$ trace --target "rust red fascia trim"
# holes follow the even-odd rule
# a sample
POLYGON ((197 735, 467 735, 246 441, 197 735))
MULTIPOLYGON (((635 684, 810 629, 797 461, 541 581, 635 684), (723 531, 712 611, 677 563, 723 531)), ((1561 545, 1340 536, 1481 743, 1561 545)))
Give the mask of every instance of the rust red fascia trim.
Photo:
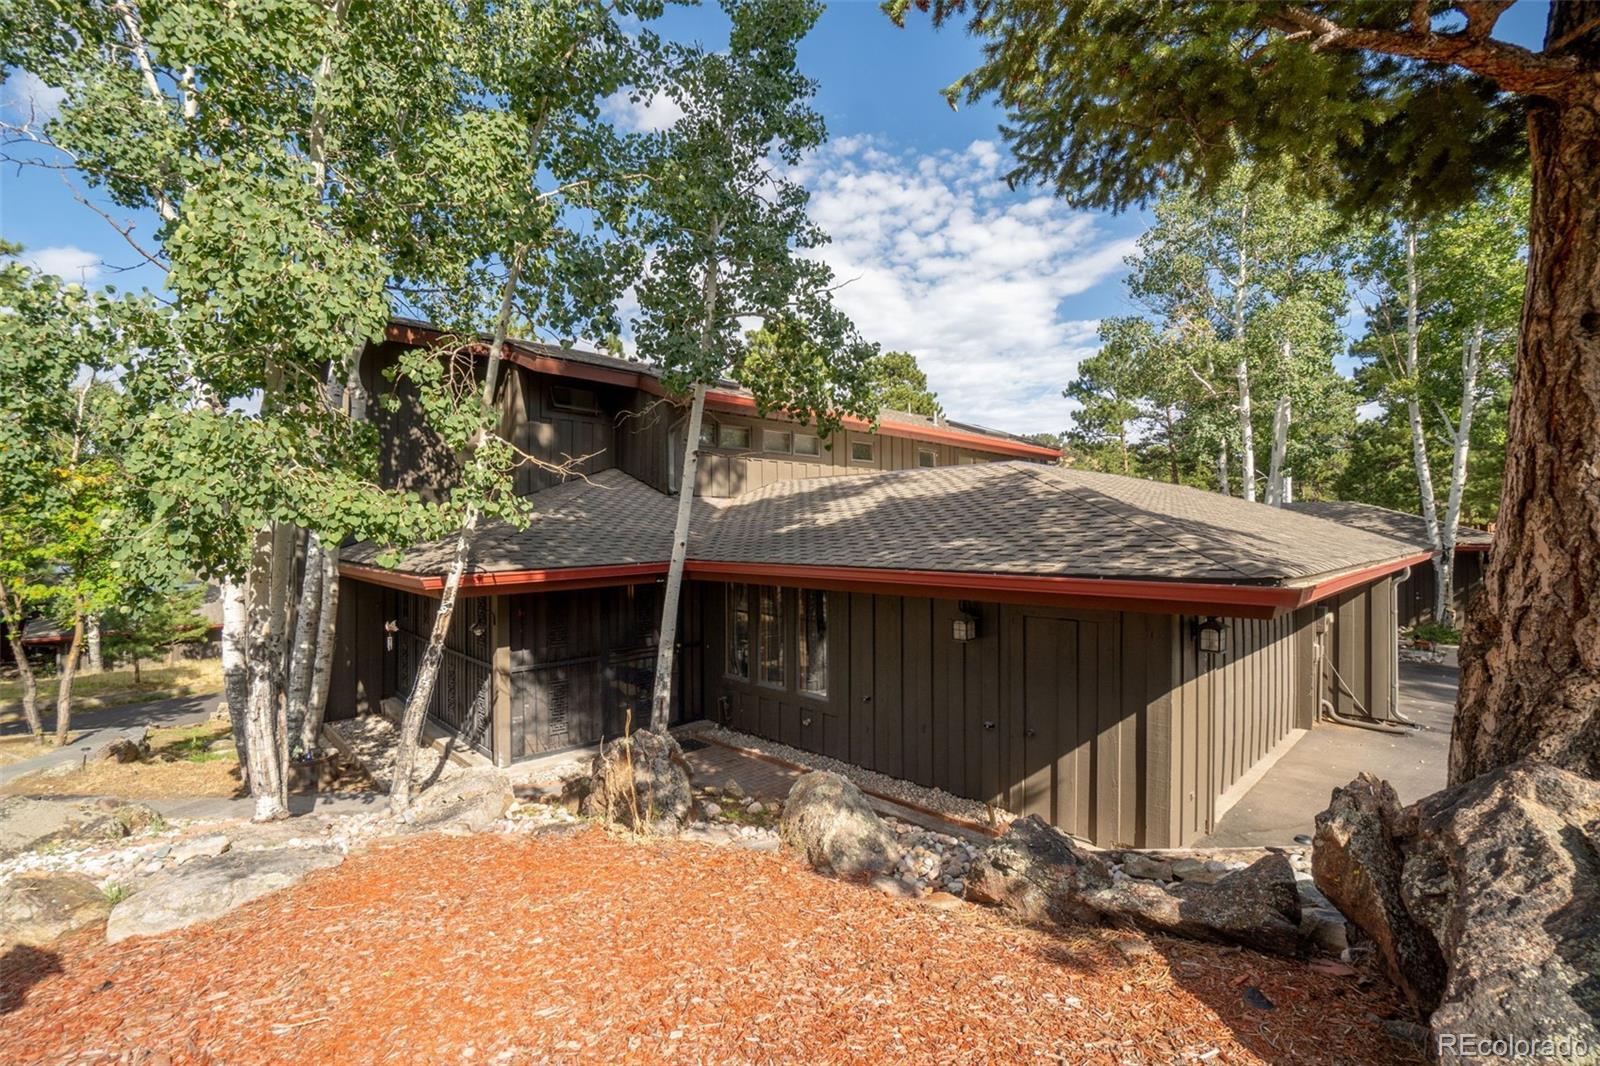
MULTIPOLYGON (((604 566, 474 573, 464 575, 460 587, 461 594, 470 596, 503 593, 565 590, 633 584, 665 576, 668 566, 665 562, 604 566)), ((340 563, 340 575, 364 582, 435 597, 440 595, 447 579, 442 575, 416 575, 351 563, 340 563)))
POLYGON ((1297 607, 1306 606, 1351 588, 1370 583, 1379 578, 1431 560, 1433 554, 1427 550, 1399 559, 1358 569, 1311 584, 1293 587, 1300 591, 1300 598, 1293 606, 1297 607))
MULTIPOLYGON (((510 345, 503 356, 508 361, 538 373, 639 390, 655 396, 669 395, 660 380, 648 374, 590 365, 557 357, 526 352, 510 345)), ((1029 443, 934 427, 918 427, 886 421, 880 422, 875 432, 884 435, 966 447, 975 450, 1054 462, 1062 458, 1059 450, 1029 443)), ((759 411, 753 398, 739 393, 713 389, 707 392, 707 403, 712 409, 758 417, 759 411)), ((390 341, 419 346, 443 335, 438 332, 404 324, 389 324, 386 335, 390 341)), ((845 428, 857 431, 874 431, 868 422, 848 417, 842 420, 845 428)))

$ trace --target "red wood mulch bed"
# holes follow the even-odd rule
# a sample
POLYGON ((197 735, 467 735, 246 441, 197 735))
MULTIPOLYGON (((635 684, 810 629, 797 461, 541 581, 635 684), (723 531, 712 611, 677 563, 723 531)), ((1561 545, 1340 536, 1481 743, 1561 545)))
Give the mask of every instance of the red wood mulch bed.
POLYGON ((1103 929, 1062 936, 1026 929, 976 907, 939 911, 819 877, 790 857, 673 843, 635 844, 591 830, 569 837, 424 837, 382 844, 208 926, 108 947, 94 930, 48 950, 16 949, 0 961, 0 1063, 217 1063, 839 1062, 1420 1062, 1387 1037, 1371 1016, 1393 1013, 1396 995, 1384 981, 1318 973, 1303 963, 1174 940, 1154 940, 1155 953, 1126 960, 1103 929), (1253 986, 1276 1008, 1251 1007, 1243 997, 1253 986))

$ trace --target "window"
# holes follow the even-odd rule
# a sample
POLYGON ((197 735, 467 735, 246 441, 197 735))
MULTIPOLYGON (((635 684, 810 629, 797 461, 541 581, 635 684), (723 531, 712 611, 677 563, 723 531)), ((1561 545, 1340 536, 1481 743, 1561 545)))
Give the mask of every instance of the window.
POLYGON ((751 431, 750 427, 723 424, 719 428, 717 442, 719 447, 734 449, 749 449, 751 444, 751 431))
POLYGON ((937 461, 936 452, 931 449, 918 449, 917 458, 918 466, 922 468, 932 468, 937 466, 937 461))
POLYGON ((764 686, 785 687, 783 605, 782 590, 774 586, 761 586, 759 590, 759 613, 758 650, 760 661, 759 680, 764 686))
POLYGON ((718 427, 716 423, 708 420, 703 420, 700 428, 699 443, 700 447, 715 447, 717 440, 718 427))
POLYGON ((748 680, 750 676, 750 585, 735 584, 728 587, 727 658, 726 669, 728 676, 748 680))
POLYGON ((790 434, 786 431, 768 429, 763 431, 762 436, 763 452, 785 454, 790 453, 790 434))
POLYGON ((820 455, 820 440, 815 434, 803 433, 794 433, 793 438, 793 450, 796 455, 816 456, 820 455))
POLYGON ((874 446, 872 440, 852 440, 850 445, 851 451, 851 461, 856 462, 872 462, 874 458, 874 446))
POLYGON ((958 458, 959 465, 974 465, 983 462, 981 458, 977 456, 969 454, 963 454, 958 458))
POLYGON ((586 413, 597 413, 599 408, 594 390, 555 385, 551 387, 551 405, 558 409, 586 413))
POLYGON ((799 593, 799 625, 798 661, 800 690, 807 695, 826 697, 828 689, 827 635, 827 593, 821 590, 805 589, 799 593))

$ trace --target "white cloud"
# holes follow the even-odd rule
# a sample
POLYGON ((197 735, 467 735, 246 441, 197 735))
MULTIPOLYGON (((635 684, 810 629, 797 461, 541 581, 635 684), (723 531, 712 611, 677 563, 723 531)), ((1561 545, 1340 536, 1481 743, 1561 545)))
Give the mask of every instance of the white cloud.
POLYGON ((635 101, 627 91, 620 91, 605 99, 604 111, 619 127, 628 132, 658 132, 666 129, 683 116, 683 112, 675 100, 661 92, 635 101))
POLYGON ((1065 429, 1074 406, 1060 395, 1079 362, 1097 348, 1097 321, 1068 319, 1059 311, 1062 300, 1120 272, 1135 242, 1105 236, 1093 218, 1035 190, 1008 191, 1000 177, 1006 162, 993 144, 978 140, 964 150, 921 155, 896 151, 873 137, 838 139, 794 175, 812 191, 811 216, 833 239, 817 253, 845 283, 835 297, 868 339, 915 355, 950 417, 1019 432, 1065 429))
POLYGON ((40 125, 55 117, 66 95, 65 90, 49 86, 36 75, 26 70, 14 69, 9 74, 0 92, 0 105, 18 120, 40 125))
POLYGON ((102 262, 99 256, 92 252, 73 246, 53 246, 34 249, 26 249, 16 257, 23 263, 40 272, 61 277, 65 282, 88 284, 101 274, 102 262))

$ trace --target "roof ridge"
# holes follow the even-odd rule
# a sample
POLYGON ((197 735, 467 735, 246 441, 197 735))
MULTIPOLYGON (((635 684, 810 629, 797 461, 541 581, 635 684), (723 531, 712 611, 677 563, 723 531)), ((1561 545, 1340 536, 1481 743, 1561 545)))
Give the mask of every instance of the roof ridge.
MULTIPOLYGON (((1152 516, 1148 522, 1120 514, 1083 495, 1068 485, 1057 483, 1053 487, 1058 491, 1072 496, 1084 504, 1112 517, 1129 520, 1180 548, 1238 575, 1246 581, 1260 581, 1258 577, 1247 572, 1234 564, 1217 558, 1206 552, 1180 540, 1168 531, 1172 524, 1157 516, 1152 516), (1160 528, 1153 527, 1152 523, 1160 523, 1160 528)), ((1050 484, 1045 476, 1046 469, 1053 470, 1058 468, 1025 469, 1038 464, 1018 464, 1019 472, 1034 477, 1043 483, 1050 484)))

